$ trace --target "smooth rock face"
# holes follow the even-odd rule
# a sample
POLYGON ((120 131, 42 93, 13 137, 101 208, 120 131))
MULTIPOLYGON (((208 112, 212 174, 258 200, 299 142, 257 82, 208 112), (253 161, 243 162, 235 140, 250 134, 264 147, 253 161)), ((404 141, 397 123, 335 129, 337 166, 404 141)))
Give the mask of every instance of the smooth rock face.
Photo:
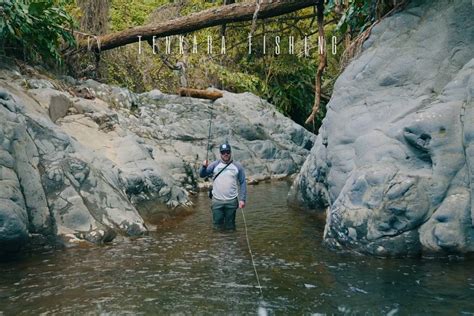
POLYGON ((331 248, 348 250, 380 256, 397 256, 433 253, 465 253, 474 251, 473 163, 474 83, 474 7, 470 0, 449 2, 413 1, 404 11, 387 18, 374 28, 364 47, 363 53, 351 63, 337 81, 327 114, 311 154, 294 183, 290 197, 304 207, 311 209, 327 208, 327 220, 324 236, 326 242, 331 248))
POLYGON ((15 251, 27 244, 30 236, 42 236, 53 240, 57 237, 68 246, 85 241, 100 243, 110 241, 118 234, 133 236, 146 233, 146 226, 135 205, 144 202, 156 212, 167 212, 171 208, 191 206, 189 195, 206 184, 197 176, 203 159, 217 159, 219 143, 228 141, 232 144, 234 159, 239 160, 245 167, 250 181, 284 177, 294 174, 302 165, 314 142, 314 135, 277 112, 273 106, 251 94, 234 94, 225 92, 224 97, 214 102, 163 94, 157 90, 138 95, 124 89, 101 84, 92 80, 81 82, 69 79, 61 85, 42 79, 24 78, 17 72, 0 68, 0 248, 6 251, 15 251), (210 114, 212 114, 212 137, 209 143, 211 151, 207 153, 210 114), (56 90, 69 83, 68 92, 56 90))

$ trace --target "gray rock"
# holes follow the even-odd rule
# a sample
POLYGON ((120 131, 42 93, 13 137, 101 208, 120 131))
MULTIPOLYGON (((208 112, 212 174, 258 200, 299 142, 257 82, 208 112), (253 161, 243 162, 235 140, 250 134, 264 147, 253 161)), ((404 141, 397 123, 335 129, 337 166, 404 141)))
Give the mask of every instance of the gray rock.
POLYGON ((68 112, 68 110, 72 107, 73 103, 72 102, 69 98, 64 95, 55 95, 51 97, 51 99, 48 111, 49 111, 49 115, 52 121, 55 122, 60 118, 61 118, 65 117, 68 112))
POLYGON ((43 109, 47 110, 49 116, 52 121, 55 122, 60 118, 65 117, 68 111, 73 105, 70 95, 64 92, 56 90, 53 88, 47 87, 45 88, 41 88, 33 89, 29 90, 30 95, 32 95, 37 102, 41 105, 43 109))
POLYGON ((66 76, 60 76, 59 79, 60 79, 65 83, 68 85, 73 86, 77 84, 78 83, 76 79, 70 76, 64 75, 66 76))
POLYGON ((12 99, 10 94, 9 94, 5 91, 1 91, 0 89, 0 104, 11 112, 17 112, 16 104, 15 103, 12 99))
POLYGON ((49 81, 44 79, 28 79, 27 82, 30 89, 36 89, 49 88, 54 89, 54 85, 49 81))
POLYGON ((343 249, 380 256, 418 255, 424 253, 465 253, 474 251, 472 161, 472 144, 474 73, 474 8, 469 0, 452 2, 413 1, 404 11, 387 18, 375 27, 360 56, 351 63, 337 81, 327 113, 314 147, 293 185, 290 199, 309 209, 328 209, 324 239, 331 248, 343 249))
POLYGON ((141 95, 142 97, 154 100, 160 100, 165 98, 165 95, 159 90, 156 89, 145 93, 144 93, 141 95))
POLYGON ((99 99, 90 100, 88 99, 80 98, 77 98, 73 99, 73 106, 77 111, 77 112, 82 114, 84 113, 88 113, 101 112, 108 111, 108 104, 103 101, 99 99))
MULTIPOLYGON (((26 204, 23 194, 19 178, 15 170, 17 166, 15 160, 12 147, 12 144, 17 137, 18 117, 10 112, 10 109, 0 106, 0 124, 1 128, 0 133, 0 162, 0 253, 11 251, 17 251, 28 242, 28 232, 29 222, 26 204)), ((11 96, 4 91, 0 91, 1 100, 11 101, 14 109, 15 107, 11 96)))
MULTIPOLYGON (((44 236, 46 241, 57 235, 61 236, 71 234, 92 242, 108 242, 118 233, 133 235, 139 235, 147 232, 143 221, 135 208, 119 187, 117 179, 112 176, 114 172, 110 167, 97 169, 88 159, 94 161, 94 156, 85 151, 67 135, 59 131, 57 126, 37 115, 41 110, 35 113, 13 113, 6 107, 0 107, 0 243, 2 251, 16 251, 29 242, 29 236, 44 236)), ((14 109, 18 109, 15 98, 1 90, 2 100, 10 101, 14 109)))
POLYGON ((29 230, 33 233, 41 233, 47 235, 53 234, 53 229, 46 197, 41 184, 41 176, 38 168, 39 160, 39 154, 35 145, 28 133, 23 124, 19 124, 15 131, 15 138, 11 144, 11 153, 15 160, 15 170, 25 198, 26 209, 29 216, 29 230))
POLYGON ((96 97, 106 102, 110 105, 116 108, 124 108, 129 109, 138 106, 138 96, 132 93, 127 89, 114 86, 110 86, 90 79, 80 84, 77 88, 79 89, 84 88, 88 88, 94 95, 96 97))
MULTIPOLYGON (((25 210, 23 209, 16 203, 9 198, 5 199, 0 197, 0 254, 19 251, 23 246, 27 244, 28 238, 28 232, 27 225, 28 221, 25 210)), ((3 195, 3 188, 0 195, 3 195)), ((2 181, 0 181, 3 185, 2 181)))

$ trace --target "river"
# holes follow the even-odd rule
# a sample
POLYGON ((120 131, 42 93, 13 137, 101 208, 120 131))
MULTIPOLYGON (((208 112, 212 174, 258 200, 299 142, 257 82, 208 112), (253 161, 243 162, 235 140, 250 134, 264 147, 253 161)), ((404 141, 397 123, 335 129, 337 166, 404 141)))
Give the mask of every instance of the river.
POLYGON ((0 315, 61 314, 99 315, 216 314, 286 315, 291 314, 369 314, 384 315, 433 314, 474 314, 474 261, 461 258, 429 259, 381 259, 335 253, 327 250, 321 243, 325 216, 310 214, 286 207, 286 200, 289 184, 285 182, 250 186, 248 206, 245 211, 248 234, 262 290, 260 294, 247 243, 241 211, 237 215, 237 231, 233 233, 214 232, 211 227, 208 197, 203 192, 195 200, 195 209, 192 213, 167 220, 158 230, 145 237, 136 239, 120 238, 109 245, 61 250, 45 249, 0 262, 0 315))

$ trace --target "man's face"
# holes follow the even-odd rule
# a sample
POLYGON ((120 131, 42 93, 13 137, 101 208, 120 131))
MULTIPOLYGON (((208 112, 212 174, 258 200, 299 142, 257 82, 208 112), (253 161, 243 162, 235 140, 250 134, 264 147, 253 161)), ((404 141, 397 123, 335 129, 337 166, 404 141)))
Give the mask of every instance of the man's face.
POLYGON ((231 156, 231 152, 229 150, 225 150, 220 152, 221 153, 221 157, 222 161, 226 162, 226 163, 230 161, 231 156))

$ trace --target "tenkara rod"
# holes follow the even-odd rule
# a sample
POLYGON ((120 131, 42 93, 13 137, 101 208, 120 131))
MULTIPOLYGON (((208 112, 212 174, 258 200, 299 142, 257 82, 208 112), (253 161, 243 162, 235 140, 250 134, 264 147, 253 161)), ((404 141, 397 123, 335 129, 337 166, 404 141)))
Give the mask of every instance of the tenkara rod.
POLYGON ((214 102, 211 102, 210 111, 209 127, 208 136, 207 145, 206 156, 206 160, 207 162, 209 157, 210 141, 211 137, 212 119, 212 107, 214 102))

